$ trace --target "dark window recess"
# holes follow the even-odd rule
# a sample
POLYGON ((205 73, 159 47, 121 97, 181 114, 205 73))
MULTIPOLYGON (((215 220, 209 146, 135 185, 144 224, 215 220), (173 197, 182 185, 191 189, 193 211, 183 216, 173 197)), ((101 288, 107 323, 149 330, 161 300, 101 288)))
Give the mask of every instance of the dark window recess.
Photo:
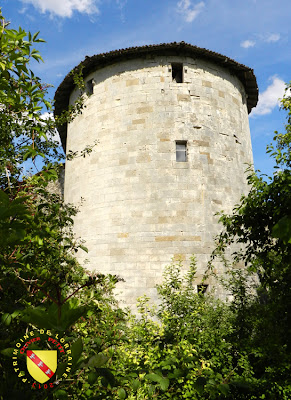
POLYGON ((208 288, 208 285, 206 284, 199 284, 201 285, 197 285, 197 293, 200 294, 205 294, 208 288))
POLYGON ((186 162, 187 160, 187 142, 185 141, 177 141, 176 144, 176 161, 179 162, 186 162))
POLYGON ((177 83, 183 83, 183 64, 181 63, 173 63, 172 66, 172 80, 176 82, 177 83))
POLYGON ((92 95, 93 93, 93 79, 92 79, 88 81, 87 80, 86 87, 86 91, 88 95, 92 95))

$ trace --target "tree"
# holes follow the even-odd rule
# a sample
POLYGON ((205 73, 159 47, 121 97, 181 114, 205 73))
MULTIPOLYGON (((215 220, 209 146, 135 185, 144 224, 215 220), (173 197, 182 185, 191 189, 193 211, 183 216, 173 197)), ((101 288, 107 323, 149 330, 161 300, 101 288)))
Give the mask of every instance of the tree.
POLYGON ((240 251, 233 254, 235 263, 244 262, 248 273, 246 279, 242 279, 242 271, 238 269, 229 269, 232 277, 230 287, 234 294, 233 308, 237 314, 235 323, 236 329, 236 342, 239 350, 248 352, 257 382, 248 391, 255 396, 247 398, 275 398, 286 399, 291 397, 290 363, 291 349, 291 320, 290 316, 291 298, 291 154, 291 101, 289 84, 282 102, 282 109, 288 112, 286 131, 283 135, 275 132, 274 140, 276 145, 267 146, 267 151, 276 160, 275 171, 272 177, 267 177, 253 173, 249 174, 250 193, 243 197, 231 216, 222 214, 220 219, 224 228, 217 241, 216 255, 221 255, 229 244, 236 243, 241 246, 240 251), (256 295, 250 302, 247 289, 248 281, 250 274, 257 278, 256 295))
MULTIPOLYGON (((44 109, 51 113, 52 105, 46 100, 47 88, 30 69, 31 60, 42 61, 41 56, 34 46, 42 42, 37 33, 33 35, 20 28, 17 30, 11 29, 0 12, 0 143, 0 300, 0 315, 1 319, 0 334, 0 399, 24 399, 67 398, 68 394, 78 393, 75 398, 81 398, 88 379, 78 380, 78 369, 88 370, 97 349, 89 349, 94 342, 94 338, 87 339, 86 329, 94 322, 99 331, 99 335, 103 338, 99 353, 111 346, 115 339, 108 335, 108 331, 119 332, 118 324, 123 314, 114 305, 112 289, 119 278, 112 276, 105 276, 101 274, 89 274, 77 262, 73 254, 79 250, 87 251, 81 241, 76 239, 72 231, 73 217, 77 211, 71 206, 65 205, 60 197, 48 189, 48 185, 58 179, 59 162, 64 158, 58 147, 58 143, 54 140, 56 125, 53 118, 43 118, 44 109), (71 376, 71 382, 64 382, 48 391, 32 391, 30 386, 24 385, 15 372, 11 358, 15 342, 26 333, 29 326, 33 328, 47 329, 65 334, 70 342, 73 356, 71 376), (25 174, 26 165, 34 165, 34 175, 25 174)), ((58 120, 73 118, 82 108, 82 95, 76 104, 58 120)), ((63 366, 61 361, 55 375, 60 376, 63 366)), ((21 367, 25 368, 25 353, 20 361, 21 367)), ((83 154, 91 151, 89 146, 83 154)), ((105 374, 106 368, 99 372, 105 374)))

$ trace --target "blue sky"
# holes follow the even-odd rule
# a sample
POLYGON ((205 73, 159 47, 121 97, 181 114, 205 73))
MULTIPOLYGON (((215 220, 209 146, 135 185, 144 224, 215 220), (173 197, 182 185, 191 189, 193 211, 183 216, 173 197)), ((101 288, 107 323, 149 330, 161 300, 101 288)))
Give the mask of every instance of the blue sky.
POLYGON ((45 62, 34 66, 33 70, 44 82, 55 85, 50 94, 52 98, 55 90, 68 72, 86 56, 128 47, 141 45, 183 41, 218 52, 254 69, 259 88, 259 104, 250 116, 250 122, 255 168, 271 175, 273 162, 265 152, 266 145, 272 141, 274 130, 284 131, 285 113, 279 110, 278 99, 282 97, 284 92, 284 83, 291 80, 290 22, 291 18, 291 0, 203 0, 84 0, 1 0, 2 13, 11 23, 11 27, 21 27, 32 32, 40 31, 40 36, 47 41, 39 48, 45 62))

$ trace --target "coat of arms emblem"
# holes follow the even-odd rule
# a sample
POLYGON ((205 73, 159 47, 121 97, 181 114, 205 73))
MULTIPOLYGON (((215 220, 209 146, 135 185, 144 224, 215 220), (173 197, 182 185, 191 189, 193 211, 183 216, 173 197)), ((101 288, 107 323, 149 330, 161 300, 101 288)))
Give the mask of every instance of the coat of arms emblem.
POLYGON ((46 382, 53 376, 56 371, 57 367, 57 350, 27 350, 26 355, 27 365, 27 369, 30 375, 38 382, 42 384, 46 382))

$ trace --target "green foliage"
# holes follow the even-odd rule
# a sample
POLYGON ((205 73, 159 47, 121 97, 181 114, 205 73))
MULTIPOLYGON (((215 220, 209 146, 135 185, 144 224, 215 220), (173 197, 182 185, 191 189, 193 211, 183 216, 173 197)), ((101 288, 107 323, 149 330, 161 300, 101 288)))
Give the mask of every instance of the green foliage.
POLYGON ((38 33, 34 35, 26 32, 21 28, 17 30, 9 29, 1 13, 0 16, 1 27, 0 40, 1 57, 0 62, 0 95, 1 113, 0 124, 1 138, 0 161, 0 187, 6 186, 7 182, 12 187, 21 174, 24 161, 33 160, 40 157, 47 161, 53 156, 58 158, 57 145, 53 139, 55 126, 52 118, 45 120, 40 112, 44 106, 47 111, 51 111, 51 105, 45 98, 48 86, 41 83, 39 78, 29 69, 30 60, 42 61, 40 54, 33 46, 44 41, 38 37, 38 33))
POLYGON ((164 273, 164 283, 158 287, 161 305, 157 308, 149 306, 147 298, 141 298, 138 307, 140 316, 131 316, 127 333, 128 341, 120 346, 117 356, 118 374, 129 399, 204 399, 233 398, 237 391, 238 382, 247 386, 253 381, 252 370, 246 354, 239 353, 231 341, 233 331, 232 320, 234 315, 229 306, 215 299, 210 295, 205 296, 197 293, 193 284, 196 271, 195 260, 193 257, 189 271, 186 275, 182 277, 182 266, 180 262, 168 266, 164 273))
POLYGON ((231 279, 228 286, 233 291, 234 299, 232 306, 235 313, 234 325, 235 329, 233 339, 240 350, 248 353, 257 383, 248 389, 249 398, 288 399, 291 395, 290 377, 291 335, 291 321, 290 317, 291 295, 291 219, 291 173, 290 169, 291 117, 290 85, 287 85, 286 94, 282 102, 282 108, 288 112, 288 121, 286 125, 286 133, 275 135, 276 148, 273 144, 267 147, 267 151, 274 157, 276 164, 276 173, 266 181, 264 177, 252 172, 248 178, 251 185, 249 194, 243 197, 241 202, 230 216, 222 214, 220 219, 224 226, 224 230, 218 238, 215 257, 223 255, 225 248, 231 243, 239 244, 242 249, 233 254, 236 263, 244 263, 247 268, 247 276, 243 277, 239 269, 229 269, 231 279), (255 296, 250 296, 248 286, 252 275, 256 280, 255 296))
MULTIPOLYGON (((34 46, 44 41, 37 34, 26 33, 21 27, 17 30, 10 29, 0 11, 0 109, 0 257, 0 399, 31 399, 92 398, 83 396, 84 391, 88 392, 87 381, 78 379, 78 373, 91 368, 103 368, 102 373, 109 375, 110 371, 103 367, 109 359, 103 352, 113 345, 120 336, 120 324, 124 314, 116 307, 111 291, 118 281, 118 277, 99 274, 90 274, 79 265, 74 256, 77 251, 87 251, 83 243, 75 237, 72 231, 73 219, 77 211, 74 207, 64 204, 60 197, 50 188, 57 180, 61 167, 57 164, 63 157, 58 144, 54 139, 56 124, 52 117, 45 119, 42 112, 53 110, 51 105, 46 99, 48 85, 43 85, 30 69, 31 60, 41 61, 41 57, 34 46), (49 391, 33 391, 29 385, 24 385, 15 372, 12 364, 11 353, 17 341, 30 329, 47 329, 64 335, 71 344, 72 354, 72 371, 68 382, 64 381, 49 391), (32 176, 25 176, 24 172, 28 165, 33 165, 35 170, 39 164, 38 158, 42 160, 42 169, 32 176), (101 341, 98 350, 93 346, 98 335, 101 341)), ((83 107, 83 98, 80 97, 78 104, 62 115, 63 121, 72 119, 83 107)), ((62 361, 58 363, 57 377, 61 375, 66 365, 62 361)), ((81 153, 82 158, 92 151, 92 146, 88 145, 81 153)))

